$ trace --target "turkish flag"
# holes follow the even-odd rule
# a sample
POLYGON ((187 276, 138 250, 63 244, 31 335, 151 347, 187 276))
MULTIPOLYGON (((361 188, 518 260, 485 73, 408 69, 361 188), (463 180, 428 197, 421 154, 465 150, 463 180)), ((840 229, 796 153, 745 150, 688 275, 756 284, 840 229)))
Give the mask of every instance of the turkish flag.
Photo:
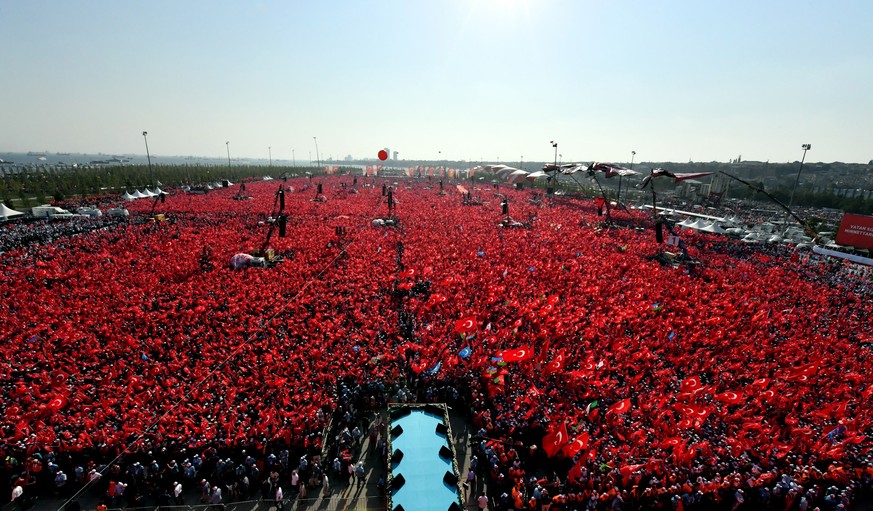
POLYGON ((506 350, 499 353, 498 356, 500 358, 505 362, 518 362, 526 360, 532 358, 533 355, 531 349, 528 347, 521 347, 516 349, 506 350))
POLYGON ((681 382, 680 387, 680 392, 691 392, 695 390, 701 388, 702 384, 698 376, 694 376, 687 378, 681 382))
POLYGON ((52 385, 56 387, 60 387, 66 385, 67 376, 64 372, 60 371, 54 371, 52 374, 52 385))
POLYGON ((48 406, 52 411, 56 413, 67 405, 67 400, 63 395, 58 395, 51 400, 48 404, 48 406))
POLYGON ((661 442, 658 446, 659 449, 675 448, 681 445, 684 445, 684 441, 678 437, 670 437, 661 442))
POLYGON ((568 441, 568 434, 566 424, 562 423, 560 427, 549 433, 543 438, 543 448, 548 456, 552 457, 560 451, 568 441))
POLYGON ((771 380, 768 378, 760 378, 754 380, 751 385, 753 386, 760 387, 768 387, 771 380))
POLYGON ((627 485, 629 484, 630 476, 635 472, 646 466, 643 464, 634 464, 632 465, 625 465, 621 466, 619 471, 621 475, 623 480, 623 484, 627 485))
POLYGON ((562 449, 564 453, 568 458, 572 458, 582 450, 587 448, 589 441, 589 434, 587 431, 574 438, 574 440, 569 444, 564 446, 562 449))
POLYGON ((578 481, 582 475, 582 465, 583 459, 580 459, 573 467, 568 473, 568 481, 578 481))
POLYGON ((626 398, 610 406, 607 413, 616 414, 624 414, 630 410, 631 406, 630 398, 626 398))
POLYGON ((715 399, 720 401, 726 404, 738 404, 742 402, 743 398, 742 394, 737 392, 731 391, 720 393, 713 396, 715 399))
POLYGON ((565 354, 563 349, 544 367, 544 374, 550 374, 560 372, 563 370, 565 362, 565 354))
POLYGON ((461 334, 473 332, 477 329, 477 320, 472 317, 468 317, 456 321, 454 325, 454 329, 456 333, 461 334))
POLYGON ((692 427, 699 428, 710 413, 710 410, 698 405, 692 405, 680 404, 676 403, 675 407, 678 412, 683 415, 683 419, 678 422, 677 426, 683 429, 689 429, 692 427))

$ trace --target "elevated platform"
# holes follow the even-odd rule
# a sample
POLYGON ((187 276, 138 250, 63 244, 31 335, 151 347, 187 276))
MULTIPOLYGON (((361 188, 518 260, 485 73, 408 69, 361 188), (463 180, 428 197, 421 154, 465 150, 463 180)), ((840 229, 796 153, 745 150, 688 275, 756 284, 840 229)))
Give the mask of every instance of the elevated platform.
POLYGON ((445 511, 462 509, 460 477, 446 405, 440 404, 414 405, 389 405, 390 432, 389 448, 388 509, 394 511, 445 511))

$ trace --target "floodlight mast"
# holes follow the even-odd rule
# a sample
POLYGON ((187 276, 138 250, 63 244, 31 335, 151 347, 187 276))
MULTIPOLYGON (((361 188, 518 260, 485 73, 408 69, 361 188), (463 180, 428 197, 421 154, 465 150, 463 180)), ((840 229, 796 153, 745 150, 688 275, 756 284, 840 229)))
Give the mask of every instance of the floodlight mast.
POLYGON ((811 149, 811 144, 802 144, 803 155, 800 164, 796 178, 794 186, 793 186, 788 206, 789 210, 793 206, 793 202, 796 190, 805 160, 806 152, 811 149))

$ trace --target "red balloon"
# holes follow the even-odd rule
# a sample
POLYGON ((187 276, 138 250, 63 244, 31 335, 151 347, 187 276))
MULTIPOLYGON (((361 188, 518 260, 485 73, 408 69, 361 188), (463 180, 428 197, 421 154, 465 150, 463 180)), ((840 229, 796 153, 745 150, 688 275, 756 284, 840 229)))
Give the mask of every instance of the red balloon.
POLYGON ((388 159, 388 152, 385 150, 383 149, 378 152, 378 156, 379 160, 384 161, 388 159))

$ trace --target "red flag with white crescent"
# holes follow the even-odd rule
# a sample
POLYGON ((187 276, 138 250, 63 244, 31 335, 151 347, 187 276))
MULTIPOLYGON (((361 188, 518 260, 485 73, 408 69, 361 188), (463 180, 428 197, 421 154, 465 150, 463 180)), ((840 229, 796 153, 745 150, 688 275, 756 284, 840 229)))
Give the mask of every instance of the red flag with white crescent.
POLYGON ((741 403, 743 398, 742 394, 737 392, 731 391, 726 391, 713 396, 716 400, 720 401, 726 404, 737 404, 741 403))
POLYGON ((680 387, 680 392, 691 392, 700 388, 702 384, 698 376, 693 376, 688 378, 687 378, 681 382, 680 387))
POLYGON ((476 319, 472 317, 468 317, 456 321, 454 325, 454 329, 456 333, 460 334, 464 334, 468 333, 473 332, 477 329, 477 323, 476 319))
POLYGON ((533 354, 530 348, 525 346, 526 347, 515 348, 517 349, 506 350, 498 353, 498 358, 502 358, 503 362, 518 362, 526 360, 532 358, 533 354))
POLYGON ((626 398, 609 407, 607 414, 608 413, 617 415, 626 413, 630 410, 631 406, 630 398, 626 398))
POLYGON ((573 441, 569 444, 563 447, 563 452, 568 458, 572 458, 582 450, 588 448, 589 438, 589 433, 586 431, 580 435, 576 436, 573 441))
POLYGON ((567 428, 565 423, 562 423, 561 426, 550 432, 543 438, 543 449, 549 457, 552 457, 560 451, 567 442, 568 438, 567 428))
POLYGON ((565 354, 563 349, 544 367, 544 373, 547 374, 562 372, 565 365, 565 354))

